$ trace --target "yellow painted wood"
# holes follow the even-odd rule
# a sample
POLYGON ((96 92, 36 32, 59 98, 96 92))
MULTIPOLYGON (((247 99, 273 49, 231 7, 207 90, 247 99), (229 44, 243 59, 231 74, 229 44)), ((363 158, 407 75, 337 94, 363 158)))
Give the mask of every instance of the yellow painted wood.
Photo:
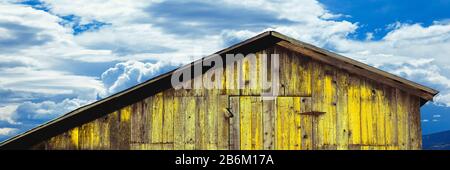
POLYGON ((78 149, 79 145, 79 129, 80 128, 76 127, 74 128, 69 131, 70 139, 71 143, 76 147, 73 149, 78 149))
POLYGON ((218 91, 213 89, 210 96, 209 94, 207 98, 208 104, 206 104, 207 111, 205 116, 206 120, 207 126, 203 126, 206 128, 206 138, 207 136, 206 144, 206 148, 204 149, 213 150, 217 150, 218 146, 217 147, 218 141, 218 98, 218 91))
POLYGON ((408 140, 409 142, 408 135, 409 135, 407 122, 408 118, 407 113, 408 108, 405 105, 408 101, 406 93, 402 91, 397 89, 397 119, 398 135, 397 133, 398 138, 399 148, 402 149, 408 149, 408 140))
POLYGON ((164 103, 164 98, 163 93, 159 93, 154 96, 152 106, 153 107, 151 113, 152 118, 151 125, 151 143, 156 144, 161 144, 159 145, 154 145, 157 146, 161 146, 154 149, 161 149, 163 141, 162 132, 163 134, 163 123, 164 103))
MULTIPOLYGON (((317 125, 312 123, 315 118, 315 116, 309 115, 301 115, 301 124, 300 122, 301 128, 301 143, 302 141, 301 149, 306 150, 312 150, 314 147, 314 143, 313 141, 314 137, 313 130, 313 126, 317 125)), ((300 107, 301 113, 309 112, 313 111, 311 109, 311 98, 309 97, 302 97, 301 100, 301 105, 300 107)))
POLYGON ((195 123, 195 127, 196 125, 194 132, 195 132, 194 137, 195 135, 194 141, 194 145, 195 143, 194 149, 199 150, 203 150, 207 149, 208 139, 208 132, 206 128, 208 128, 207 123, 206 117, 207 113, 207 106, 205 105, 207 97, 196 97, 195 100, 194 110, 192 114, 194 114, 195 120, 193 120, 195 123), (204 125, 200 126, 200 122, 204 123, 202 124, 204 125))
POLYGON ((348 107, 349 117, 348 121, 349 127, 349 144, 361 144, 362 140, 362 136, 361 129, 362 131, 361 122, 361 95, 360 80, 357 78, 351 75, 348 88, 348 107))
POLYGON ((322 115, 321 114, 322 120, 319 125, 323 132, 323 144, 328 146, 326 147, 332 147, 336 146, 336 130, 337 132, 336 125, 336 84, 335 73, 334 69, 329 66, 325 66, 326 71, 324 79, 324 87, 323 106, 323 110, 327 113, 322 115))
POLYGON ((311 78, 312 80, 311 73, 311 64, 308 58, 307 58, 303 56, 295 56, 301 58, 300 60, 299 58, 299 69, 298 74, 300 77, 300 83, 299 87, 300 91, 299 96, 311 96, 311 78))
POLYGON ((225 150, 229 149, 230 135, 230 120, 229 114, 227 110, 228 104, 228 96, 224 95, 220 95, 218 100, 217 115, 217 124, 218 128, 217 137, 217 149, 221 150, 225 150))
POLYGON ((185 103, 184 113, 185 119, 185 130, 184 128, 185 138, 184 142, 185 144, 184 149, 187 150, 191 150, 195 149, 196 143, 196 118, 196 110, 196 98, 198 97, 183 97, 184 102, 182 103, 185 103))
POLYGON ((81 126, 81 132, 80 136, 81 142, 80 149, 86 149, 91 150, 97 148, 100 144, 100 137, 98 127, 94 120, 93 122, 90 122, 81 126))
POLYGON ((361 144, 366 145, 373 144, 374 140, 375 134, 373 134, 373 130, 372 123, 373 125, 372 114, 372 91, 370 82, 367 80, 363 80, 361 86, 361 137, 361 144))
POLYGON ((397 125, 396 104, 396 99, 395 90, 389 87, 385 86, 384 85, 383 92, 384 92, 382 104, 384 109, 385 121, 385 142, 388 147, 386 149, 390 150, 394 149, 394 146, 398 146, 397 137, 397 125))
POLYGON ((281 68, 281 70, 285 70, 287 72, 287 76, 288 80, 286 83, 288 90, 286 91, 288 91, 287 95, 298 95, 300 92, 300 79, 296 78, 291 78, 293 77, 300 76, 300 73, 299 75, 298 71, 300 65, 298 60, 300 59, 296 57, 289 57, 293 55, 289 51, 285 51, 284 53, 284 57, 286 64, 287 67, 288 65, 288 68, 281 68))
POLYGON ((240 84, 245 88, 241 89, 240 90, 240 95, 251 95, 250 81, 251 77, 250 72, 250 62, 248 58, 244 58, 242 61, 242 67, 241 71, 242 79, 239 84, 240 84))
POLYGON ((240 148, 241 142, 240 137, 241 139, 240 128, 240 118, 241 120, 240 111, 240 97, 230 97, 229 100, 229 108, 233 117, 230 118, 230 149, 233 150, 239 150, 240 148))
POLYGON ((276 147, 274 147, 275 143, 275 113, 276 107, 275 103, 277 103, 273 100, 263 100, 263 109, 262 109, 264 132, 264 150, 272 150, 276 147))
POLYGON ((174 105, 173 92, 171 91, 166 91, 165 93, 164 91, 163 104, 163 109, 164 107, 163 114, 163 127, 162 125, 163 131, 163 135, 162 133, 163 141, 163 149, 166 150, 173 150, 174 144, 173 145, 174 139, 174 105))
POLYGON ((298 125, 296 125, 297 121, 295 113, 296 110, 294 102, 295 98, 286 97, 290 99, 288 99, 288 104, 287 108, 288 110, 283 111, 285 116, 284 119, 284 124, 288 125, 287 126, 286 132, 288 141, 288 145, 286 149, 293 150, 299 149, 298 148, 300 143, 299 142, 297 138, 297 134, 298 125))
MULTIPOLYGON (((208 108, 198 108, 198 106, 194 106, 196 107, 195 109, 201 111, 195 112, 197 114, 196 127, 196 149, 206 150, 207 148, 208 138, 209 136, 207 132, 209 127, 207 125, 208 122, 207 121, 206 115, 210 113, 208 113, 203 110, 208 108)), ((205 98, 209 100, 211 99, 207 98, 205 98)), ((197 100, 196 100, 197 102, 199 101, 197 100)), ((195 103, 198 104, 200 103, 195 103)))
MULTIPOLYGON (((281 150, 286 150, 290 149, 291 145, 290 143, 291 141, 290 134, 291 136, 291 131, 295 131, 295 120, 293 114, 293 98, 291 97, 278 97, 277 100, 277 109, 276 126, 277 128, 275 133, 276 135, 276 149, 281 150)), ((294 140, 294 137, 291 139, 294 140)))
POLYGON ((252 128, 252 116, 251 111, 252 113, 251 101, 251 97, 240 97, 240 102, 239 106, 240 112, 240 149, 243 150, 251 150, 252 148, 252 138, 251 134, 252 128))
POLYGON ((260 97, 252 97, 251 100, 251 128, 252 126, 251 132, 252 144, 251 149, 254 150, 262 150, 263 148, 263 131, 262 112, 262 102, 260 97))
MULTIPOLYGON (((300 149, 360 149, 369 150, 420 149, 421 145, 419 98, 395 88, 349 74, 345 71, 332 67, 279 47, 274 47, 256 53, 259 59, 263 53, 280 53, 280 95, 274 101, 261 101, 260 94, 262 90, 260 76, 262 63, 258 60, 255 66, 251 66, 248 59, 240 69, 236 67, 232 70, 223 70, 235 76, 231 78, 223 73, 222 84, 229 88, 228 80, 234 83, 237 89, 239 73, 241 69, 246 89, 238 90, 224 89, 166 90, 113 112, 108 115, 84 124, 42 142, 49 149, 198 149, 242 149, 246 150, 263 149, 295 150, 300 149), (326 112, 318 116, 299 114, 312 111, 326 112), (250 82, 253 79, 257 81, 257 89, 251 89, 250 82)), ((194 80, 202 80, 204 76, 198 76, 194 80)))
POLYGON ((185 119, 185 112, 186 102, 183 97, 174 97, 173 101, 174 125, 174 149, 177 150, 184 150, 185 138, 185 119))
POLYGON ((410 138, 411 148, 409 149, 417 150, 421 148, 422 144, 421 135, 422 137, 421 128, 420 110, 419 106, 420 106, 420 97, 410 96, 410 109, 409 114, 410 112, 410 118, 409 122, 410 126, 409 125, 410 133, 410 138))
POLYGON ((302 112, 301 103, 301 98, 299 97, 294 97, 293 99, 293 103, 292 114, 293 124, 291 124, 290 133, 290 149, 293 150, 298 150, 302 149, 302 130, 303 126, 301 117, 300 113, 302 112))
POLYGON ((338 149, 343 150, 348 149, 349 139, 349 125, 348 100, 349 102, 348 95, 348 84, 349 78, 347 73, 343 72, 339 72, 338 76, 337 85, 337 102, 336 111, 337 109, 336 118, 336 135, 337 145, 338 149))
MULTIPOLYGON (((374 117, 376 118, 376 122, 374 122, 376 126, 376 145, 383 146, 387 145, 386 144, 386 130, 385 125, 386 127, 385 119, 386 121, 385 115, 388 110, 383 102, 384 100, 384 95, 382 87, 378 84, 375 89, 375 97, 373 110, 373 114, 377 116, 374 117)), ((381 150, 385 150, 385 148, 379 147, 381 148, 376 148, 381 150)))
MULTIPOLYGON (((316 62, 312 62, 312 96, 312 110, 315 111, 320 111, 325 112, 324 95, 324 69, 322 65, 316 62)), ((314 147, 315 149, 319 149, 323 147, 325 142, 324 139, 325 134, 324 129, 325 120, 324 116, 318 116, 313 119, 315 126, 313 126, 314 147)))

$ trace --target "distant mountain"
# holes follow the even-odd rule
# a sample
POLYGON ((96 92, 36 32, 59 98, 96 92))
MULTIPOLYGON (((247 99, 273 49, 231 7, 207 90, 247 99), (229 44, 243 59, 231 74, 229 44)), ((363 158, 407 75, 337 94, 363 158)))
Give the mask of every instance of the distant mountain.
POLYGON ((450 131, 443 131, 445 132, 440 132, 427 135, 423 135, 423 149, 426 150, 450 150, 450 131))

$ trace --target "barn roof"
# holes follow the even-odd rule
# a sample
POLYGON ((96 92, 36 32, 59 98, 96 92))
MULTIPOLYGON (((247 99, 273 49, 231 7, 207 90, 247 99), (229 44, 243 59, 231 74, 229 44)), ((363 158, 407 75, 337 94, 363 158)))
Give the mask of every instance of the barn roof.
MULTIPOLYGON (((374 80, 406 91, 414 95, 419 96, 422 100, 422 105, 428 101, 432 100, 438 91, 381 70, 357 61, 297 40, 274 31, 267 31, 249 39, 217 52, 212 55, 206 57, 198 60, 199 61, 217 54, 221 55, 229 53, 251 53, 272 46, 276 44, 291 50, 301 53, 314 59, 348 71, 374 80)), ((175 69, 166 73, 160 75, 140 84, 88 105, 81 107, 66 114, 7 140, 0 144, 0 149, 19 149, 28 147, 41 141, 66 131, 81 124, 95 119, 105 115, 123 107, 129 105, 166 89, 171 88, 170 78, 175 69)), ((198 62, 194 62, 189 65, 191 65, 198 62)))

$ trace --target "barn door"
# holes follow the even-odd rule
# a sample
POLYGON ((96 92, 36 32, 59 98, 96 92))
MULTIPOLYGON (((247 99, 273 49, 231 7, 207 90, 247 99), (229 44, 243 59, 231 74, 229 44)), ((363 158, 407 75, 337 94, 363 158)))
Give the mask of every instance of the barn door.
POLYGON ((258 96, 238 96, 229 98, 229 112, 233 115, 230 121, 230 149, 253 150, 271 150, 275 149, 280 150, 288 150, 313 149, 314 143, 314 118, 311 114, 311 106, 310 97, 278 97, 274 100, 263 100, 258 96))

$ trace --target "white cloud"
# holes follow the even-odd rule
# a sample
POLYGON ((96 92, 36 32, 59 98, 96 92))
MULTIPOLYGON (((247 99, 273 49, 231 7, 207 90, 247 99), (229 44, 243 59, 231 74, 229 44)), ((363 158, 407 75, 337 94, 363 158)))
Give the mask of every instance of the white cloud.
POLYGON ((0 108, 0 121, 5 121, 10 124, 14 125, 18 124, 20 124, 13 119, 15 119, 14 116, 15 110, 16 110, 18 105, 16 104, 12 104, 7 106, 1 107, 0 108))
POLYGON ((10 136, 16 134, 18 130, 17 128, 0 128, 0 136, 10 136))
POLYGON ((129 21, 138 18, 143 17, 146 15, 143 11, 143 8, 147 7, 154 2, 158 2, 158 0, 92 0, 79 0, 75 1, 69 0, 43 0, 44 3, 49 6, 51 12, 60 15, 74 15, 82 17, 82 22, 87 23, 93 20, 99 20, 103 22, 114 23, 112 24, 131 22, 129 21))
POLYGON ((163 66, 163 64, 159 62, 157 63, 145 63, 137 61, 131 60, 130 61, 118 63, 112 68, 110 68, 104 72, 101 76, 102 81, 107 89, 109 94, 113 94, 120 91, 135 85, 143 82, 153 77, 163 66))
POLYGON ((29 67, 14 67, 1 69, 2 74, 0 77, 0 85, 4 87, 8 87, 9 89, 14 90, 28 92, 37 92, 49 94, 64 94, 73 93, 74 90, 83 90, 92 89, 92 92, 100 92, 104 89, 100 81, 96 80, 98 78, 92 77, 75 75, 59 71, 49 70, 42 70, 36 69, 29 67))
POLYGON ((45 101, 36 103, 34 102, 25 102, 17 106, 15 111, 16 117, 16 121, 20 122, 35 121, 46 121, 52 119, 61 115, 67 113, 93 101, 87 101, 76 98, 74 99, 65 99, 61 102, 45 101))

